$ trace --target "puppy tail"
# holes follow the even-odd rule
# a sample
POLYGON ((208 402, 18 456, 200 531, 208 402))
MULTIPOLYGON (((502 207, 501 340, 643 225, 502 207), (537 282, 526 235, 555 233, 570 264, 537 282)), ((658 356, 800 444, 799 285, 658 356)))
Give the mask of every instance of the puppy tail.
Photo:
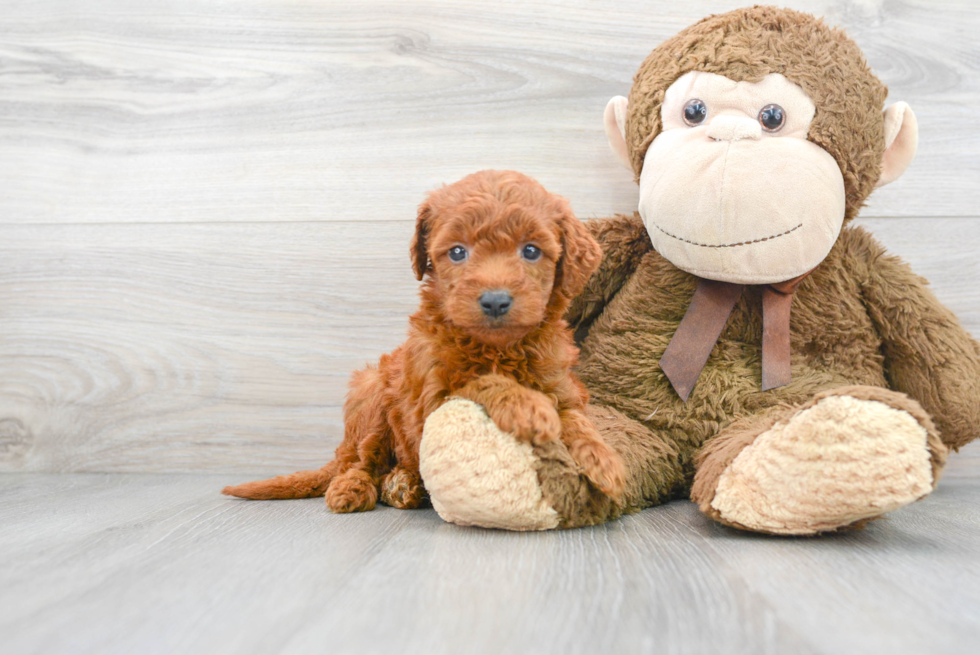
POLYGON ((261 500, 306 498, 324 496, 328 486, 335 474, 332 463, 318 470, 302 471, 265 480, 251 482, 233 486, 227 486, 222 490, 222 494, 248 499, 261 500))

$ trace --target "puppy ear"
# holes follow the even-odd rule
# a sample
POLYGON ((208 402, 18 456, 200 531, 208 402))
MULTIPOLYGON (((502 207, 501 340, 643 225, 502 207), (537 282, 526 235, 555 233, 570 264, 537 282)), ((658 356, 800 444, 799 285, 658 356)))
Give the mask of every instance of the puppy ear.
POLYGON ((430 204, 427 200, 419 206, 415 232, 410 245, 410 255, 412 260, 413 270, 418 281, 422 281, 425 273, 430 269, 427 248, 427 242, 431 226, 432 212, 430 204))
POLYGON ((553 292, 559 294, 567 300, 572 300, 581 293, 589 279, 598 267, 602 257, 601 248, 584 224, 574 216, 571 210, 566 207, 557 220, 560 231, 563 251, 557 266, 553 292))

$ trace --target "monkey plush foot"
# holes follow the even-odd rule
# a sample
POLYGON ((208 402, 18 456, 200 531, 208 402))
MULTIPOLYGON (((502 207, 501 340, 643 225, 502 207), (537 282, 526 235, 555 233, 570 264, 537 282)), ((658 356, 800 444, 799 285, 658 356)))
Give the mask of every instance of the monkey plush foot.
POLYGON ((530 444, 518 441, 512 436, 499 430, 479 405, 466 399, 452 399, 430 415, 426 422, 420 448, 420 471, 434 508, 445 521, 458 524, 513 530, 543 530, 558 527, 559 515, 543 497, 537 474, 538 461, 530 444))
POLYGON ((810 535, 858 525, 926 496, 934 488, 947 453, 929 417, 915 401, 889 390, 870 387, 850 387, 820 394, 806 406, 786 409, 776 416, 756 417, 734 423, 707 444, 700 455, 692 496, 705 514, 725 524, 758 532, 788 535, 810 535))

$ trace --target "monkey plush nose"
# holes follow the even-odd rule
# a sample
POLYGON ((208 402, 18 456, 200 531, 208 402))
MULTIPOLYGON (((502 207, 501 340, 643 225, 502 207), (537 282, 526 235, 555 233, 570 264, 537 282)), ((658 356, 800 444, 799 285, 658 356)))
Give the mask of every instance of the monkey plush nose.
POLYGON ((502 290, 491 290, 485 292, 480 296, 479 303, 484 314, 492 318, 498 318, 506 314, 512 306, 513 299, 509 292, 502 290))
POLYGON ((761 139, 762 128, 758 121, 746 117, 722 115, 712 119, 707 130, 707 136, 718 141, 736 141, 742 139, 761 139))

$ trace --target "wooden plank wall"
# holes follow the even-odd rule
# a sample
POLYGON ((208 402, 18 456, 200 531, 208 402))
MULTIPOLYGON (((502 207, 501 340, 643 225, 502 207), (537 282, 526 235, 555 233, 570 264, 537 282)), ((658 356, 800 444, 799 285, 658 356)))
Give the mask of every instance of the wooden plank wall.
MULTIPOLYGON (((398 344, 417 300, 407 254, 416 207, 426 191, 481 168, 518 168, 569 199, 582 218, 633 211, 637 188, 606 147, 600 116, 609 96, 627 93, 634 70, 654 45, 699 18, 736 5, 711 1, 404 1, 248 0, 240 2, 97 0, 86 2, 1 0, 0 5, 0 471, 279 471, 321 464, 342 435, 340 407, 348 373, 398 344)), ((896 99, 910 101, 920 121, 921 153, 903 179, 875 194, 861 218, 888 246, 912 262, 976 335, 980 335, 980 268, 975 254, 980 243, 980 124, 973 109, 980 98, 980 7, 973 1, 816 0, 787 3, 848 28, 896 99)))

